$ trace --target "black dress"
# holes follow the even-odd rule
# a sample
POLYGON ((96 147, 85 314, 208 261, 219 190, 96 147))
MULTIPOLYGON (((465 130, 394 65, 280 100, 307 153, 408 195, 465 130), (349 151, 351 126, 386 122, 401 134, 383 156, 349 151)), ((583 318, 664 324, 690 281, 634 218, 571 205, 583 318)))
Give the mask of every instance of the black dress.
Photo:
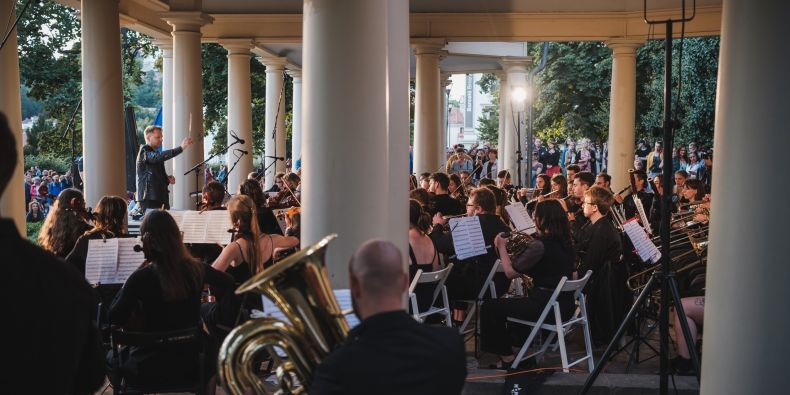
MULTIPOLYGON (((482 346, 483 350, 501 355, 510 355, 512 351, 507 329, 507 317, 513 317, 533 321, 537 320, 563 276, 571 278, 574 268, 575 252, 569 242, 566 244, 561 240, 549 237, 530 242, 525 252, 512 263, 515 271, 532 277, 534 285, 526 298, 500 298, 487 301, 481 305, 481 326, 482 346)), ((575 310, 573 292, 563 292, 558 297, 562 319, 567 320, 572 316, 575 310)), ((555 323, 553 311, 547 317, 545 323, 550 324, 555 323)))
MULTIPOLYGON (((424 283, 416 285, 414 292, 417 298, 418 307, 421 312, 429 309, 431 305, 431 301, 435 287, 435 283, 424 283)), ((409 245, 410 264, 409 267, 409 279, 411 284, 419 269, 424 273, 433 271, 433 263, 438 257, 438 252, 434 247, 434 256, 429 263, 422 264, 418 263, 414 252, 411 245, 409 245)), ((412 313, 411 308, 411 303, 409 303, 409 312, 412 313)))

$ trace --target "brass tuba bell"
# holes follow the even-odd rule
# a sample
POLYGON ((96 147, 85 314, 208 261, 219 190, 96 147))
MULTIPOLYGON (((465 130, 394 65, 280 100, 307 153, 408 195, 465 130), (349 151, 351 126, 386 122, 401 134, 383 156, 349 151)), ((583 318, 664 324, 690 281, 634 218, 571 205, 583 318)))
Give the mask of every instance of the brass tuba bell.
POLYGON ((253 369, 254 357, 264 349, 274 356, 275 347, 281 348, 288 355, 288 360, 276 369, 281 392, 298 394, 308 392, 313 371, 328 354, 347 337, 349 327, 334 296, 325 268, 325 255, 327 246, 337 235, 333 233, 317 243, 299 251, 253 277, 238 288, 236 294, 250 292, 266 296, 274 302, 287 318, 289 323, 269 317, 253 319, 236 328, 227 336, 220 349, 218 364, 218 371, 223 386, 230 394, 239 395, 250 389, 257 394, 268 393, 257 377, 253 369))

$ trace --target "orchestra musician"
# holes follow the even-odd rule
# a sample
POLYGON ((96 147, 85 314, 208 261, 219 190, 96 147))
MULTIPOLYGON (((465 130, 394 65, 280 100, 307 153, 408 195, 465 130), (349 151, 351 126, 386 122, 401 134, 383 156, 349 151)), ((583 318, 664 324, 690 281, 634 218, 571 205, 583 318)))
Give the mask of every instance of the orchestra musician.
POLYGON ((272 234, 278 234, 282 235, 283 233, 278 224, 276 217, 273 212, 272 209, 266 206, 266 200, 259 183, 257 181, 248 179, 240 185, 238 193, 249 197, 253 200, 257 210, 257 216, 259 228, 263 233, 272 234))
POLYGON ((127 216, 126 201, 120 197, 114 196, 104 196, 98 201, 94 215, 94 227, 86 232, 76 240, 75 246, 66 257, 66 261, 76 268, 81 274, 85 275, 85 262, 87 258, 89 244, 89 240, 108 239, 119 237, 126 237, 127 231, 126 227, 127 216))
POLYGON ((286 208, 296 206, 300 206, 300 194, 298 190, 301 181, 299 176, 295 173, 292 172, 287 174, 283 177, 283 188, 278 192, 276 196, 269 198, 268 205, 271 209, 286 208))
MULTIPOLYGON (((459 262, 451 272, 446 283, 450 300, 467 299, 475 299, 486 277, 497 259, 497 254, 491 247, 486 254, 469 258, 459 262)), ((466 205, 466 216, 479 216, 484 240, 486 246, 492 246, 495 238, 499 233, 511 231, 509 227, 496 214, 496 200, 493 192, 487 188, 478 188, 473 190, 466 205)), ((445 231, 444 225, 448 221, 438 213, 433 216, 433 228, 430 235, 437 250, 441 253, 450 256, 455 254, 453 244, 452 231, 445 231)), ((499 273, 494 279, 498 293, 504 293, 508 288, 509 280, 499 273)))
POLYGON ((179 147, 159 152, 163 140, 162 127, 154 125, 145 128, 144 135, 146 143, 140 147, 136 161, 136 168, 137 186, 136 199, 143 211, 150 208, 159 209, 163 207, 169 209, 168 184, 175 184, 174 176, 166 174, 164 162, 180 154, 192 144, 192 140, 189 136, 184 139, 179 147))
POLYGON ((568 199, 560 201, 568 213, 568 217, 571 224, 571 229, 574 241, 578 243, 582 237, 584 229, 588 226, 590 222, 588 218, 584 213, 584 208, 582 203, 584 196, 588 189, 594 185, 594 177, 592 173, 588 172, 577 172, 574 176, 571 192, 568 199))
MULTIPOLYGON (((572 244, 569 221, 559 201, 555 199, 548 199, 537 203, 535 211, 535 223, 538 229, 538 234, 534 240, 529 241, 526 249, 512 261, 506 249, 507 240, 501 235, 496 236, 495 243, 506 277, 513 279, 525 274, 532 277, 534 286, 530 289, 528 297, 492 299, 481 305, 481 322, 482 350, 499 355, 500 363, 492 368, 502 369, 510 364, 514 358, 510 337, 507 330, 507 316, 536 322, 562 277, 572 278, 574 270, 575 254, 572 244)), ((558 297, 563 320, 568 320, 575 310, 573 292, 565 292, 558 297)))
POLYGON ((633 181, 632 184, 635 189, 628 198, 623 198, 620 194, 614 197, 617 202, 623 205, 626 218, 632 218, 638 216, 638 211, 633 199, 634 193, 641 202, 646 214, 651 212, 654 197, 653 193, 647 191, 647 174, 642 170, 637 170, 632 172, 633 181))
MULTIPOLYGON (((438 252, 428 234, 431 227, 431 218, 429 213, 423 209, 420 203, 415 200, 410 200, 409 205, 409 228, 408 232, 409 248, 409 282, 413 280, 419 269, 425 272, 434 272, 441 269, 438 252)), ((429 308, 434 288, 432 284, 418 284, 415 290, 418 306, 420 311, 425 311, 429 308)))
MULTIPOLYGON (((153 210, 145 215, 140 226, 142 246, 145 257, 143 265, 128 278, 109 309, 109 322, 126 330, 145 332, 160 332, 186 329, 200 324, 201 294, 205 283, 231 293, 233 285, 233 278, 200 263, 189 255, 182 241, 181 233, 175 221, 167 211, 153 210)), ((194 371, 191 361, 196 361, 201 348, 199 344, 179 344, 135 346, 122 348, 118 361, 114 361, 112 352, 108 357, 111 366, 119 364, 127 377, 131 377, 137 382, 152 385, 186 381, 194 371)), ((205 369, 212 369, 217 366, 207 358, 205 369)))
POLYGON ((461 178, 458 174, 450 174, 449 179, 448 190, 450 197, 458 201, 461 205, 465 205, 468 199, 462 183, 461 178))
POLYGON ((432 175, 430 181, 430 186, 428 191, 433 193, 432 200, 432 215, 438 214, 450 216, 462 214, 464 211, 464 205, 451 197, 448 193, 450 180, 446 174, 438 172, 432 175))
POLYGON ((93 227, 88 222, 89 215, 86 209, 83 194, 79 190, 72 188, 66 188, 58 196, 42 226, 38 238, 38 243, 44 249, 61 258, 65 258, 72 250, 80 236, 93 227))
POLYGON ((224 184, 216 181, 213 181, 208 183, 203 187, 201 196, 202 200, 199 209, 201 211, 225 210, 222 204, 225 198, 226 191, 224 184))

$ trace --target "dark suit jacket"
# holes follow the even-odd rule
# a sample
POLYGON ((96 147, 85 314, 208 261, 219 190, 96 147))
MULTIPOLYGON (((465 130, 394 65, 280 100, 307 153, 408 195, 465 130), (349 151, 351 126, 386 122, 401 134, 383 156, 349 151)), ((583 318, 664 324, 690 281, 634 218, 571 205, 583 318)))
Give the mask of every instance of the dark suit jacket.
POLYGON ((467 372, 464 344, 456 329, 442 327, 429 327, 417 322, 402 310, 377 314, 368 318, 350 332, 347 341, 324 360, 315 372, 309 394, 459 394, 463 387, 467 372))
POLYGON ((4 393, 51 394, 92 394, 98 390, 104 381, 104 356, 98 331, 91 321, 96 313, 93 292, 83 276, 61 259, 28 242, 19 235, 12 221, 0 218, 0 249, 6 254, 0 265, 0 277, 4 294, 8 297, 1 303, 5 318, 0 333, 0 347, 9 363, 0 373, 4 393))
POLYGON ((181 147, 177 147, 173 149, 158 152, 146 144, 140 147, 136 161, 137 189, 137 201, 151 200, 163 202, 168 201, 168 181, 164 166, 164 162, 178 155, 183 151, 181 147))

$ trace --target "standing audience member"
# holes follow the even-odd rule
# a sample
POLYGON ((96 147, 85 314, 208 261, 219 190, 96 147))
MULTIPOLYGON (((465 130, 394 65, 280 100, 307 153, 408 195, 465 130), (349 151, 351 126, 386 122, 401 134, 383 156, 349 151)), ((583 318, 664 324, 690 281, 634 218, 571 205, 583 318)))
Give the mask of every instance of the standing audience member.
POLYGON ((349 266, 349 280, 354 311, 362 322, 350 332, 345 343, 324 359, 315 372, 308 392, 313 395, 334 394, 460 394, 466 378, 466 358, 462 339, 455 329, 443 327, 429 327, 417 322, 403 310, 402 305, 408 286, 408 275, 404 270, 400 251, 392 243, 385 241, 369 241, 362 245, 352 257, 349 266))
MULTIPOLYGON (((99 390, 104 381, 103 353, 99 333, 91 321, 95 315, 92 290, 83 277, 75 270, 56 257, 27 241, 19 234, 13 220, 0 218, 0 248, 6 255, 0 266, 0 276, 4 283, 3 290, 10 295, 24 295, 24 297, 6 298, 2 309, 9 319, 4 320, 0 346, 9 364, 0 371, 0 382, 9 393, 93 394, 99 390), (49 368, 42 368, 43 358, 49 368)), ((0 196, 4 192, 14 173, 18 156, 13 135, 4 115, 0 113, 0 172, 0 196)))
POLYGON ((26 217, 26 222, 31 223, 37 223, 45 220, 45 214, 39 202, 37 201, 31 201, 28 205, 28 211, 26 217))

